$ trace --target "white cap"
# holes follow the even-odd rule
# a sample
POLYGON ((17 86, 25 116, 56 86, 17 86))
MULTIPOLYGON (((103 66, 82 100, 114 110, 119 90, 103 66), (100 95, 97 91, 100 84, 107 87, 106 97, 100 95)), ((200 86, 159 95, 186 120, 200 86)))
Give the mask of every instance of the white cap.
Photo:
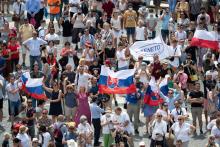
POLYGON ((139 144, 139 146, 145 146, 145 142, 143 141, 142 140, 139 144))

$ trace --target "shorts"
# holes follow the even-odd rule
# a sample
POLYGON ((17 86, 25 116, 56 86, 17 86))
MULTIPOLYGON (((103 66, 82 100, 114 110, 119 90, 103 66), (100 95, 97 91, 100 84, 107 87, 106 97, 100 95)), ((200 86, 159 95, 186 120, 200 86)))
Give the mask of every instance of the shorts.
POLYGON ((21 104, 20 100, 19 100, 16 102, 10 101, 10 107, 11 115, 15 115, 18 111, 19 112, 21 104))
POLYGON ((65 106, 65 116, 73 116, 74 117, 76 111, 76 107, 71 108, 67 106, 65 106))
POLYGON ((3 98, 1 98, 0 101, 0 109, 3 109, 3 98))
POLYGON ((55 17, 58 22, 60 18, 60 14, 50 14, 50 21, 54 21, 54 19, 55 17))
POLYGON ((134 35, 135 33, 135 27, 128 27, 127 29, 126 27, 127 35, 134 35))
POLYGON ((161 2, 161 0, 153 0, 153 4, 156 6, 160 6, 161 2))

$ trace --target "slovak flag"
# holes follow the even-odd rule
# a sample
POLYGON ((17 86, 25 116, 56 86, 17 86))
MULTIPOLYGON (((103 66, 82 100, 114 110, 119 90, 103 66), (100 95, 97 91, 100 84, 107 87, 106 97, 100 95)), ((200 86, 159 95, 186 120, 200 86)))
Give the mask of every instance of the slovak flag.
POLYGON ((217 33, 213 31, 211 32, 204 30, 196 30, 190 44, 192 46, 196 46, 205 48, 209 48, 216 51, 219 49, 218 36, 218 34, 217 33))
POLYGON ((26 93, 33 98, 40 100, 46 100, 47 98, 45 94, 44 95, 44 90, 42 84, 43 78, 32 78, 31 79, 30 74, 29 72, 25 72, 21 77, 22 86, 22 90, 26 93))
POLYGON ((147 88, 146 91, 144 98, 144 103, 150 106, 159 106, 159 104, 163 103, 163 99, 161 98, 160 97, 158 92, 159 92, 158 86, 156 84, 155 78, 153 77, 151 77, 151 79, 147 88))
POLYGON ((102 66, 99 80, 99 86, 98 84, 99 89, 99 93, 104 94, 128 94, 136 92, 136 87, 134 83, 133 78, 135 71, 135 69, 120 70, 120 71, 115 72, 108 67, 104 66, 102 66))

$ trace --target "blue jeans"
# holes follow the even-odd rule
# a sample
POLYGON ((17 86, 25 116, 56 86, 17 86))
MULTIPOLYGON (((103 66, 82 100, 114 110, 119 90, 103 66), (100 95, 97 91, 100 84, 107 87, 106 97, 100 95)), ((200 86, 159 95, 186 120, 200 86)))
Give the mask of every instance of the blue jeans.
POLYGON ((15 102, 14 101, 10 101, 10 107, 11 115, 13 115, 13 116, 17 113, 15 112, 19 112, 21 104, 20 100, 19 100, 15 102))
POLYGON ((35 60, 38 64, 39 68, 40 71, 42 68, 41 57, 39 56, 30 56, 30 68, 32 71, 34 66, 35 60))
POLYGON ((60 18, 60 14, 59 13, 57 14, 50 14, 50 21, 52 21, 53 23, 55 17, 58 22, 60 18))
POLYGON ((174 12, 175 10, 176 5, 177 1, 178 0, 168 0, 169 8, 170 12, 174 12))

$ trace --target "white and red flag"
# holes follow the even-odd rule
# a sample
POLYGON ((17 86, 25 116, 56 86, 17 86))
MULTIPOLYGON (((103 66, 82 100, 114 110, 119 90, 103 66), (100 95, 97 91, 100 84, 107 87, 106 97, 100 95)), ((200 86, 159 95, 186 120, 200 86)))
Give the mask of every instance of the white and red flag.
POLYGON ((192 46, 196 46, 205 48, 209 48, 216 51, 219 49, 218 36, 219 35, 215 32, 214 31, 210 32, 206 30, 196 30, 190 44, 192 46))

